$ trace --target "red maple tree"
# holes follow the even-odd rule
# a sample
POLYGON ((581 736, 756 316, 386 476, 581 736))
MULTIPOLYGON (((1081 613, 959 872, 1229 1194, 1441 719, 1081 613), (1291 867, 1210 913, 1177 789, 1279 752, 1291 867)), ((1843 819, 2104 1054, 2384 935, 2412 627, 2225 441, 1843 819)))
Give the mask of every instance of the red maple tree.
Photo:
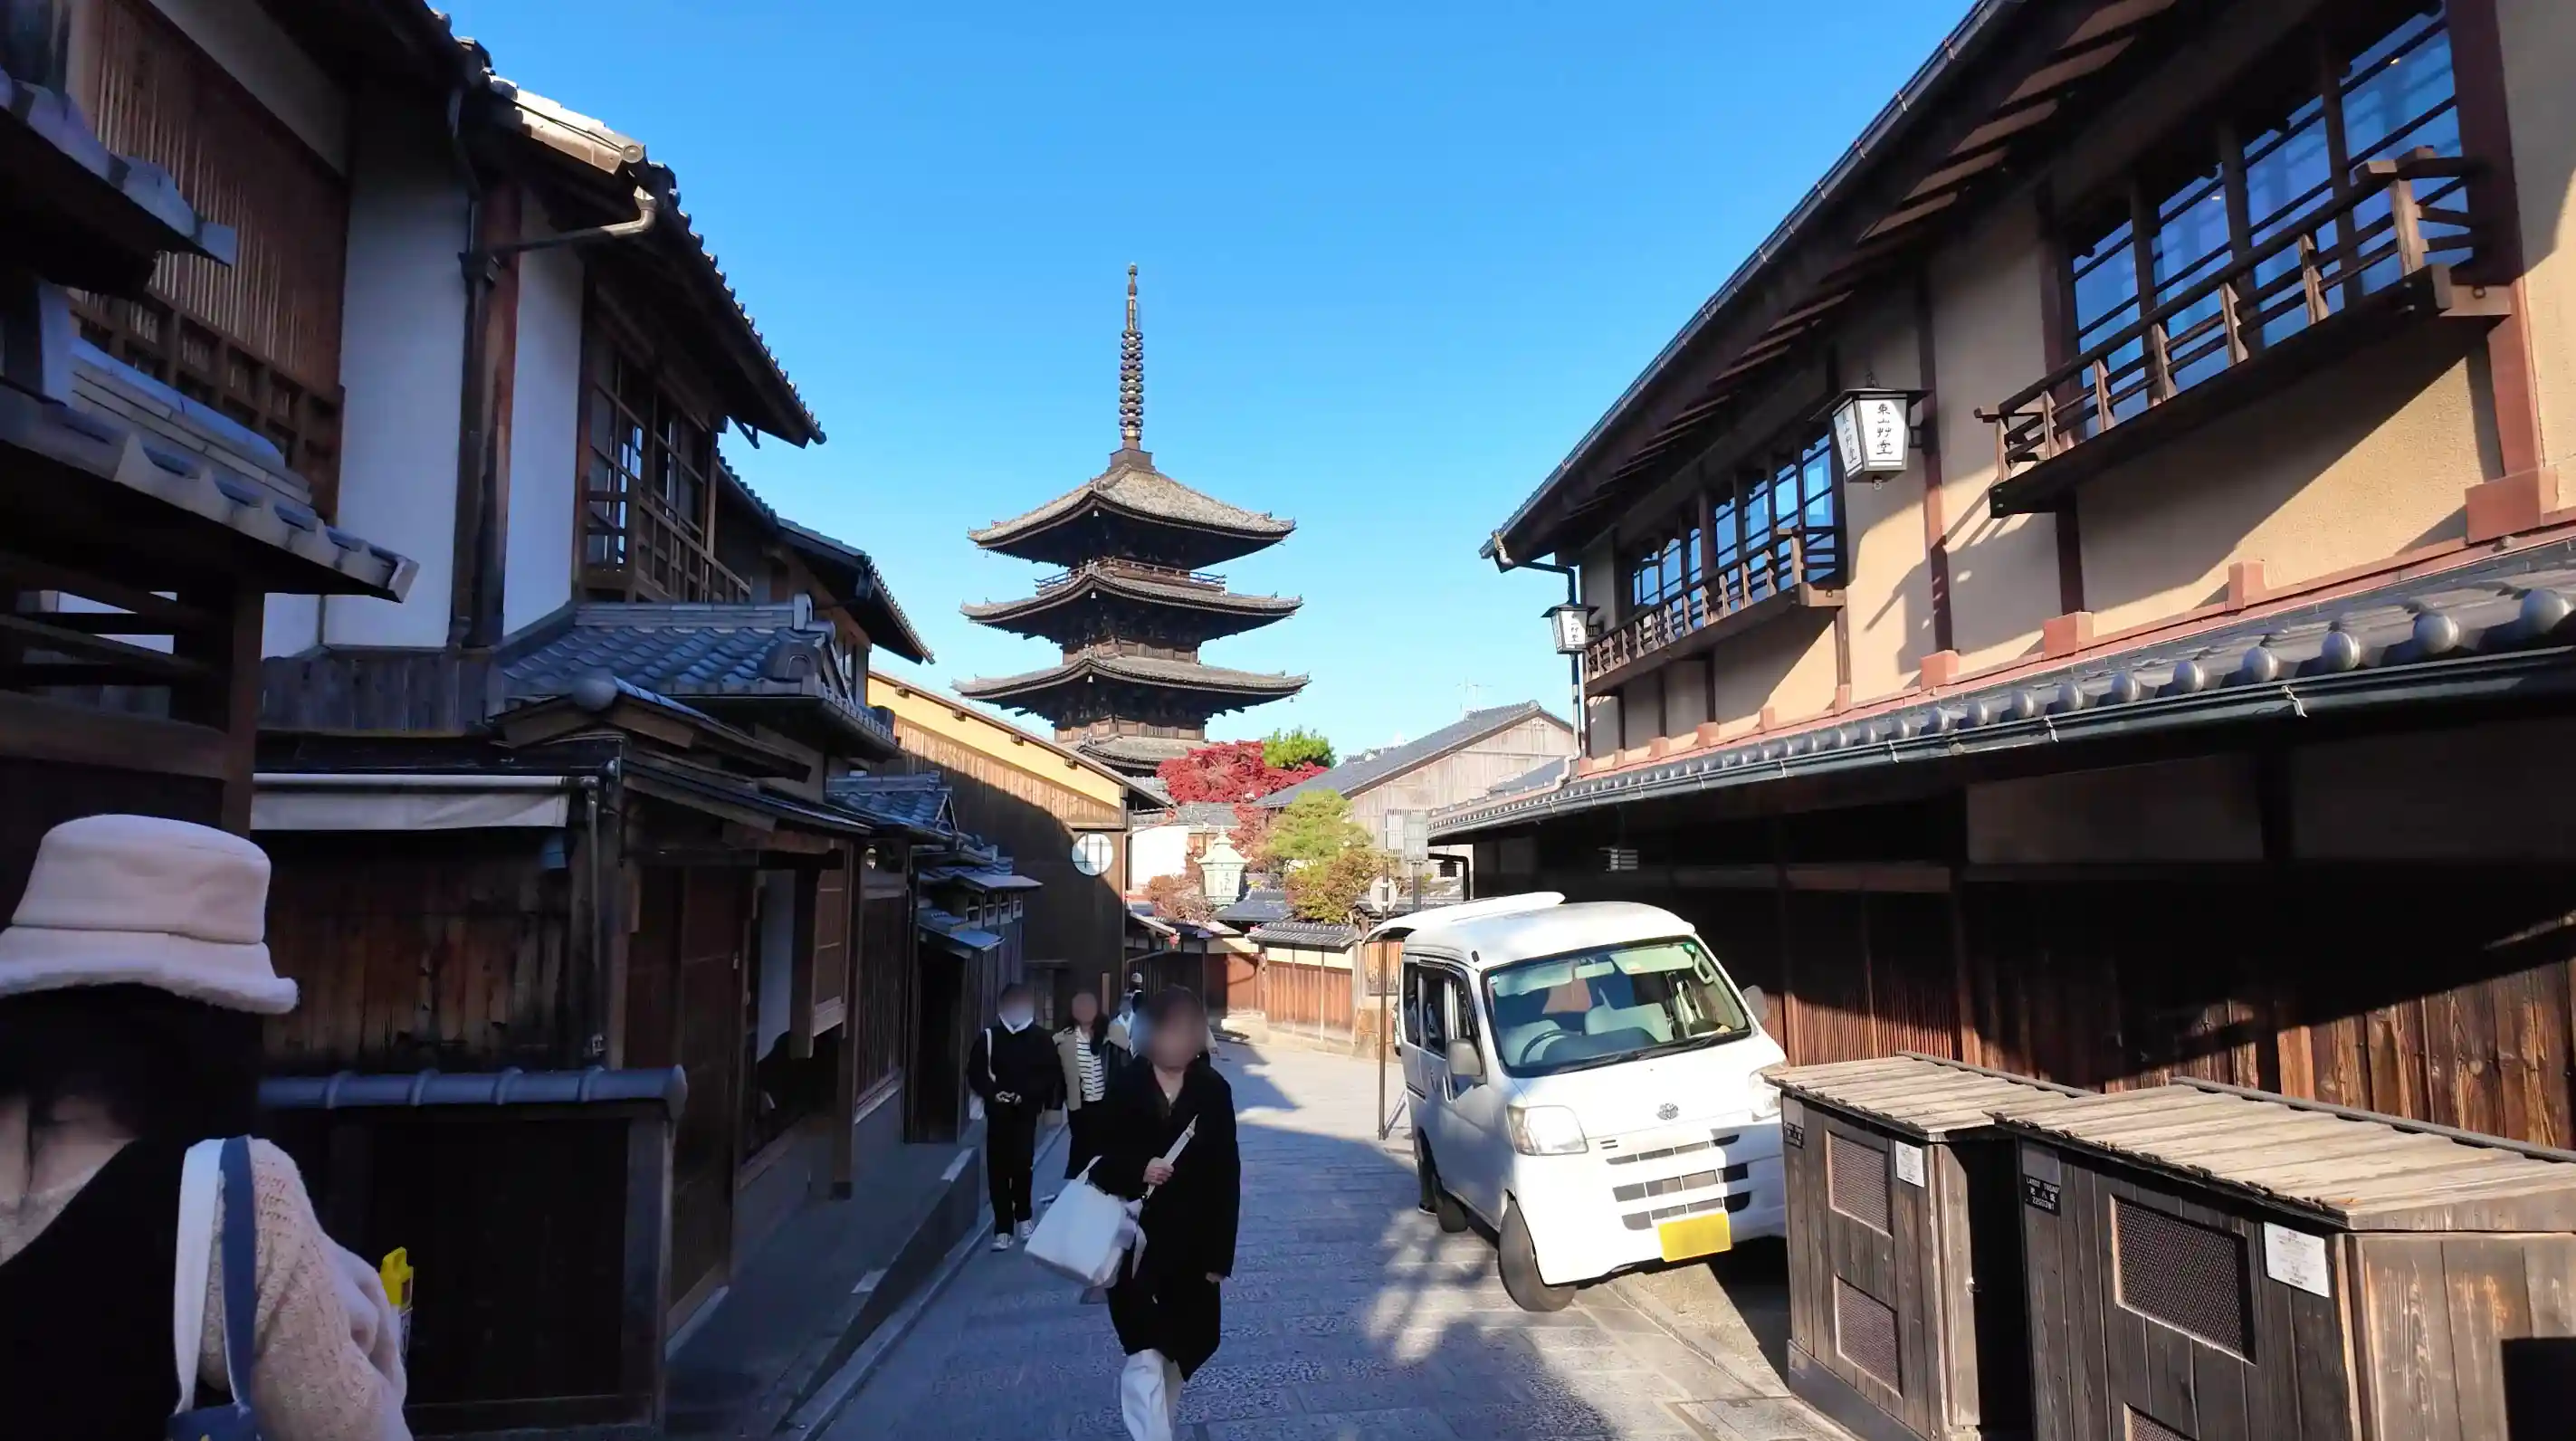
POLYGON ((1211 802, 1246 804, 1321 773, 1324 768, 1311 764, 1283 768, 1266 764, 1261 740, 1249 740, 1204 746, 1160 765, 1156 771, 1176 803, 1211 802))

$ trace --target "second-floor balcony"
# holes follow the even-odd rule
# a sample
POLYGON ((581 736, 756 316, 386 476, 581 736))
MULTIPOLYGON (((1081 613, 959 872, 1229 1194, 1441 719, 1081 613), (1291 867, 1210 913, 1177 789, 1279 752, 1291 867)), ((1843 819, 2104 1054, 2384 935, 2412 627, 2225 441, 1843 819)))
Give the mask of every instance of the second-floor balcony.
POLYGON ((584 514, 583 585, 590 594, 653 602, 739 604, 750 601, 751 585, 716 559, 702 530, 683 521, 661 498, 646 489, 589 494, 584 514))
POLYGON ((1830 555, 1831 536, 1810 537, 1806 531, 1792 528, 1731 566, 1722 566, 1710 581, 1685 587, 1661 601, 1641 607, 1589 644, 1583 657, 1586 686, 1613 686, 1658 664, 1696 654, 1726 637, 1786 611, 1840 607, 1839 577, 1812 565, 1809 558, 1820 540, 1830 555))
POLYGON ((2505 295, 2454 281, 2453 267, 2473 259, 2484 241, 2484 224, 2467 206, 2474 163, 2421 148, 2403 157, 2364 162, 2312 208, 2278 222, 2251 227, 2240 214, 2225 260, 1980 417, 1994 426, 2000 481, 1989 495, 1997 516, 2052 509, 2080 483, 2413 325, 2446 320, 2487 324, 2504 313, 2505 295))

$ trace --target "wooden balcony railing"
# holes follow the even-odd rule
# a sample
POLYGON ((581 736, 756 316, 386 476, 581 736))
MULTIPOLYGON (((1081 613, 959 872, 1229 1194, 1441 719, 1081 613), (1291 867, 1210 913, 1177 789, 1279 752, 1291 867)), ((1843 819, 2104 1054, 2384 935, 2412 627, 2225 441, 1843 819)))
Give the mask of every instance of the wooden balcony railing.
POLYGON ((1596 678, 1651 655, 1775 595, 1797 591, 1816 577, 1810 570, 1809 555, 1817 540, 1831 539, 1797 530, 1786 532, 1734 566, 1720 571, 1714 582, 1691 586, 1666 600, 1641 611, 1592 642, 1585 651, 1586 678, 1596 678))
POLYGON ((592 494, 585 512, 586 585, 624 591, 631 599, 667 602, 738 604, 750 601, 750 585, 717 560, 699 531, 684 524, 658 496, 639 490, 606 497, 592 494))
POLYGON ((1122 559, 1107 559, 1087 563, 1043 578, 1038 585, 1038 593, 1047 594, 1094 574, 1123 577, 1159 584, 1218 590, 1225 588, 1226 578, 1220 574, 1197 572, 1122 559))
POLYGON ((1995 426, 2000 472, 2007 477, 2065 454, 2151 412, 2209 379, 2260 360, 2266 350, 2298 338, 2435 267, 2434 256, 2462 257, 2475 251, 2483 227, 2463 206, 2473 163, 2422 149, 2400 160, 2374 160, 2356 168, 2350 185, 2209 277, 2152 306, 2142 317, 1980 417, 1995 426), (2383 196, 2385 212, 2365 217, 2383 196))

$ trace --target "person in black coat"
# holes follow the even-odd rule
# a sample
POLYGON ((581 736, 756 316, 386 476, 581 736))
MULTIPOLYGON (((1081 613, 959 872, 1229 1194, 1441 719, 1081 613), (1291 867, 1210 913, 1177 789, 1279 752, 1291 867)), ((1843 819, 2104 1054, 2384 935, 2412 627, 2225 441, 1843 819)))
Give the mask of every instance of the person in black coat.
POLYGON ((1093 1184, 1112 1194, 1143 1201, 1141 1251, 1108 1295, 1112 1319, 1128 1360, 1121 1377, 1122 1412, 1135 1441, 1170 1441, 1176 1426, 1181 1387, 1216 1351, 1220 1335, 1220 1286, 1233 1267, 1240 1208, 1241 1177, 1232 1089, 1206 1056, 1207 1017, 1198 998, 1178 988, 1165 990, 1150 1003, 1146 1064, 1132 1065, 1118 1078, 1103 1107, 1102 1154, 1092 1173, 1093 1184), (1190 1138, 1175 1159, 1164 1160, 1185 1131, 1190 1138))
POLYGON ((980 1031, 969 1059, 968 1084, 984 1104, 987 1125, 985 1155, 995 1232, 992 1248, 1002 1252, 1030 1234, 1033 1225, 1032 1176, 1039 1119, 1053 1105, 1063 1086, 1054 1038, 1034 1024, 1034 997, 1027 985, 1014 983, 1001 992, 998 1022, 980 1031))

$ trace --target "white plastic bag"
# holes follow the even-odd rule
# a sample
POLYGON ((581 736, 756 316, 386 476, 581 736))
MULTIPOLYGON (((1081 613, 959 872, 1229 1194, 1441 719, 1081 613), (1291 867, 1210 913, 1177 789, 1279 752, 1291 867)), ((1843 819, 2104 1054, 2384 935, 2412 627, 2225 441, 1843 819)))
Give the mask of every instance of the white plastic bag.
MULTIPOLYGON (((1141 1251, 1142 1235, 1137 1223, 1143 1202, 1127 1202, 1096 1187, 1088 1180, 1094 1162, 1065 1187, 1041 1218, 1026 1245, 1027 1253, 1043 1266, 1089 1287, 1105 1287, 1116 1281, 1132 1250, 1141 1251)), ((1175 1164, 1195 1133, 1195 1120, 1186 1127, 1162 1159, 1175 1164)))

